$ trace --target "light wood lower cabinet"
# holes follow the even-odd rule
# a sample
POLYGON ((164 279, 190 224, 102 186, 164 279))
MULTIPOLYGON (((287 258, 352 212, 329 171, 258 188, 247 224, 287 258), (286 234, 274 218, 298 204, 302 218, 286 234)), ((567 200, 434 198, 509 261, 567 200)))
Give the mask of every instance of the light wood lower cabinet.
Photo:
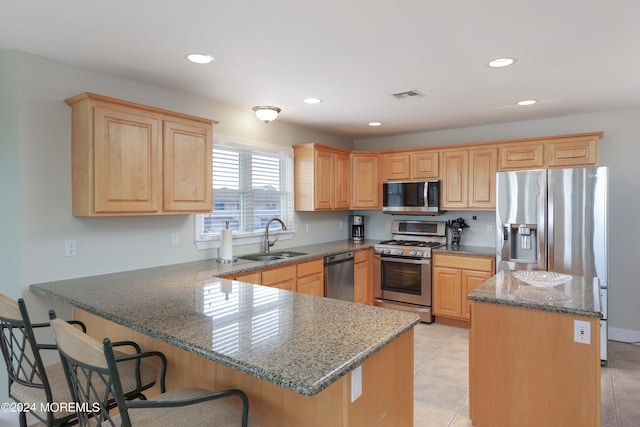
POLYGON ((485 302, 472 301, 472 321, 469 336, 469 401, 470 417, 474 426, 566 426, 599 427, 601 423, 601 377, 599 344, 600 330, 599 319, 549 311, 485 302), (574 324, 576 320, 588 322, 591 332, 591 344, 574 343, 574 324))
POLYGON ((261 271, 256 271, 252 272, 235 275, 232 277, 227 277, 227 278, 247 283, 262 285, 262 275, 261 271))
POLYGON ((298 263, 296 267, 297 269, 297 274, 296 291, 302 293, 320 296, 324 296, 324 260, 321 258, 319 259, 298 263))
POLYGON ((296 280, 297 276, 296 265, 288 265, 283 267, 279 267, 262 271, 262 285, 274 287, 291 291, 296 291, 296 280))
POLYGON ((433 253, 432 284, 433 312, 435 316, 462 322, 461 325, 468 324, 470 320, 470 304, 467 299, 467 295, 495 274, 495 261, 494 257, 465 255, 459 255, 444 253, 433 253))
POLYGON ((369 249, 360 251, 354 253, 354 302, 364 304, 372 305, 373 293, 372 249, 369 249))

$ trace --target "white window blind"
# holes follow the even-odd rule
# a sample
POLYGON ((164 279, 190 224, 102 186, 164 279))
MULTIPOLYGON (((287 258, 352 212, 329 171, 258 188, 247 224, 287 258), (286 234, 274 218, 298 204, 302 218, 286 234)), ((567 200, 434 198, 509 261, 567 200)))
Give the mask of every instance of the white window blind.
POLYGON ((214 213, 197 215, 196 222, 196 234, 198 242, 219 239, 220 230, 225 227, 227 220, 234 233, 234 238, 255 236, 263 234, 267 221, 274 216, 283 220, 289 230, 294 230, 293 181, 293 154, 290 148, 276 147, 263 144, 249 144, 225 138, 215 138, 213 149, 213 193, 214 213))

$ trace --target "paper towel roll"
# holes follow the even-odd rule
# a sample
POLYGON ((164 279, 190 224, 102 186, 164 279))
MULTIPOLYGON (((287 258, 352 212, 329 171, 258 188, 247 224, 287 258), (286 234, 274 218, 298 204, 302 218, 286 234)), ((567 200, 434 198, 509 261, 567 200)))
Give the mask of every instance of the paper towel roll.
POLYGON ((233 261, 232 230, 228 229, 221 229, 221 240, 220 255, 220 259, 224 261, 233 261))

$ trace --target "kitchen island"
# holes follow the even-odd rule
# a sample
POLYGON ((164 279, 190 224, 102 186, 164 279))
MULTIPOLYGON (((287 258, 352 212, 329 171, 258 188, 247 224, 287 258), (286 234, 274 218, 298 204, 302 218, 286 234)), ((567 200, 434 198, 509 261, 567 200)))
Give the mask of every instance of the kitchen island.
POLYGON ((419 317, 408 313, 325 298, 219 278, 220 270, 213 260, 195 262, 32 285, 31 291, 55 298, 74 307, 74 318, 86 322, 90 334, 100 340, 106 336, 114 340, 134 339, 145 349, 165 352, 169 361, 167 383, 169 389, 184 386, 198 386, 213 390, 234 387, 244 390, 249 396, 252 413, 266 426, 410 426, 413 421, 413 328, 419 317), (351 390, 359 385, 362 391, 358 398, 351 390))
POLYGON ((470 361, 470 417, 475 427, 500 426, 576 426, 587 427, 600 425, 600 317, 599 284, 597 280, 574 275, 561 285, 545 287, 532 286, 518 279, 510 271, 501 271, 467 296, 471 300, 470 361))

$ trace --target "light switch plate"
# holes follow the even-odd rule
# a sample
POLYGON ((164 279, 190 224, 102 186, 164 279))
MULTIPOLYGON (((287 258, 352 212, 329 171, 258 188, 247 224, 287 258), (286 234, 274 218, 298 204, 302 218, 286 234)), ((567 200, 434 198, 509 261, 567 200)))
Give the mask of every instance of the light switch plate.
POLYGON ((362 394, 362 366, 360 365, 354 369, 351 373, 351 403, 355 402, 362 394))

